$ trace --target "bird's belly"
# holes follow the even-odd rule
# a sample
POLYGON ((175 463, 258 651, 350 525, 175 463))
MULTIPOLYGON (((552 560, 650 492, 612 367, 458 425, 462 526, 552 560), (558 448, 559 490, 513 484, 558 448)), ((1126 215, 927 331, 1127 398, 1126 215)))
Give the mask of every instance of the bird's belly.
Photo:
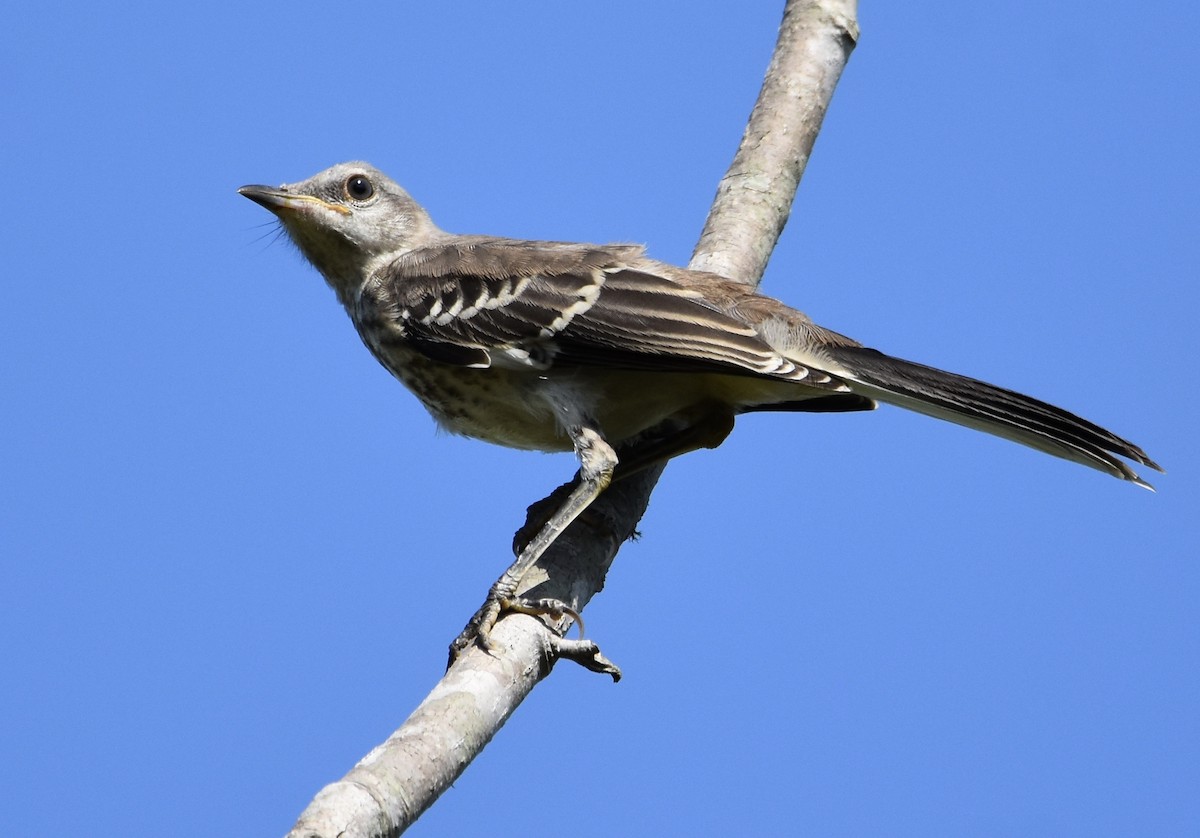
POLYGON ((413 352, 400 363, 393 353, 384 366, 422 401, 440 427, 450 432, 514 448, 547 451, 568 451, 573 448, 565 426, 580 421, 595 423, 609 443, 619 443, 704 400, 703 376, 665 376, 653 373, 608 371, 591 368, 562 371, 513 370, 500 368, 474 369, 433 362, 413 352))
POLYGON ((525 394, 527 383, 503 370, 462 368, 430 361, 414 356, 402 365, 387 364, 389 369, 423 404, 441 428, 449 432, 513 448, 550 451, 571 450, 571 443, 555 421, 553 414, 525 394))

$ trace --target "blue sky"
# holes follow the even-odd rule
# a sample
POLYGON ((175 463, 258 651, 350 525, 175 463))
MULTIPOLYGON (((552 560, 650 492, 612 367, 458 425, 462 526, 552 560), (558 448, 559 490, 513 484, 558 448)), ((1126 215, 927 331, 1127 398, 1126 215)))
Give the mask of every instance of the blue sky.
MULTIPOLYGON (((573 473, 571 457, 512 452, 438 435, 416 401, 371 361, 328 290, 236 187, 297 180, 342 159, 368 159, 404 184, 447 230, 541 238, 640 241, 663 260, 686 261, 756 94, 781 14, 780 2, 548 4, 290 3, 99 7, 49 2, 10 10, 0 40, 0 111, 8 176, 0 217, 5 253, 0 426, 0 749, 8 766, 0 820, 42 835, 282 835, 309 799, 397 726, 440 675, 446 646, 509 559, 506 546, 527 505, 573 473)), ((1200 74, 1195 3, 945 3, 865 4, 861 40, 838 91, 763 289, 881 350, 988 379, 1053 401, 1132 438, 1169 469, 1154 494, 1002 441, 891 408, 860 416, 749 416, 723 447, 672 463, 640 528, 587 613, 590 631, 627 675, 620 684, 562 665, 410 835, 525 834, 528 816, 562 834, 1184 835, 1200 832, 1200 544, 1196 393, 1200 74)))

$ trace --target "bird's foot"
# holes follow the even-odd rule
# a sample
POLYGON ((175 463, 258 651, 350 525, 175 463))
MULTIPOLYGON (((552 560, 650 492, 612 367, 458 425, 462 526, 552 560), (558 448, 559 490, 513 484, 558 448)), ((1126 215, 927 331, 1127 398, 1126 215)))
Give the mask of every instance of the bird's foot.
POLYGON ((489 654, 499 651, 491 635, 498 620, 504 613, 519 613, 537 617, 546 617, 548 627, 555 628, 558 622, 567 617, 579 625, 581 638, 583 634, 583 617, 573 608, 560 600, 552 599, 529 599, 508 594, 494 587, 483 604, 472 617, 451 645, 451 660, 475 642, 489 654))
POLYGON ((547 652, 553 659, 562 658, 571 660, 592 671, 608 674, 616 681, 622 676, 619 668, 601 654, 597 644, 583 637, 584 622, 581 615, 575 608, 557 599, 532 599, 515 596, 501 580, 493 587, 484 603, 450 645, 448 665, 452 665, 470 647, 477 645, 489 654, 497 654, 500 650, 491 634, 498 620, 506 613, 516 613, 542 618, 547 630, 547 652), (580 637, 574 640, 565 638, 563 634, 571 625, 565 619, 579 625, 580 637))
POLYGON ((525 525, 515 538, 516 560, 492 587, 485 602, 450 646, 450 666, 472 646, 477 645, 491 655, 500 651, 490 635, 503 613, 509 612, 538 617, 547 629, 545 649, 550 660, 565 657, 619 679, 619 670, 602 656, 595 644, 585 640, 565 641, 562 636, 572 621, 583 625, 577 608, 558 599, 531 599, 517 594, 541 583, 532 580, 522 581, 559 537, 589 506, 610 483, 617 460, 616 454, 597 429, 585 424, 571 425, 569 431, 580 465, 576 478, 558 489, 547 500, 531 506, 525 525))

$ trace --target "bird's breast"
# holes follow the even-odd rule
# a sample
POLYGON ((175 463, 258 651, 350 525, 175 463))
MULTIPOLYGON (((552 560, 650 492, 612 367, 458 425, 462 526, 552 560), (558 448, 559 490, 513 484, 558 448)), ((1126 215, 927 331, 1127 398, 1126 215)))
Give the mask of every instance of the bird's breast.
POLYGON ((573 448, 566 427, 583 422, 596 425, 607 440, 615 445, 706 399, 705 376, 683 376, 583 367, 550 370, 464 367, 431 360, 412 347, 399 342, 381 343, 375 336, 363 333, 364 342, 384 367, 421 401, 441 428, 450 432, 518 449, 567 452, 573 448))

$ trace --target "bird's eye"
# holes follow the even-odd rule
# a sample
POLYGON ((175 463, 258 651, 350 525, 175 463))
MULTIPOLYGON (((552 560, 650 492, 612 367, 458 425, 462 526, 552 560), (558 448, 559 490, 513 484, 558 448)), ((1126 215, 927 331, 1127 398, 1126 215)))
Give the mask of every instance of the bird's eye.
POLYGON ((350 199, 356 201, 364 201, 369 199, 376 193, 371 182, 365 175, 357 174, 348 178, 345 184, 345 192, 350 199))

